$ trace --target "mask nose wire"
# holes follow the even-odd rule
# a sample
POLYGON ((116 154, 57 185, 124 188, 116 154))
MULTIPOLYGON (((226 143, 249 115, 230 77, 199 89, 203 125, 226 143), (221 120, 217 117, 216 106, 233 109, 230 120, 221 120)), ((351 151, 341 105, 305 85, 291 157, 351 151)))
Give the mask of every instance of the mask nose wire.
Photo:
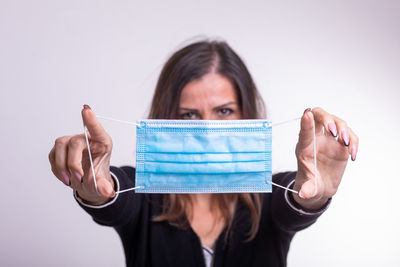
MULTIPOLYGON (((315 120, 313 120, 313 149, 314 171, 314 197, 317 192, 317 171, 316 148, 316 137, 315 124, 315 120)), ((84 131, 86 142, 88 149, 89 158, 91 166, 91 169, 96 189, 97 193, 98 192, 96 179, 92 157, 87 133, 87 129, 84 124, 84 131)), ((118 122, 136 126, 141 127, 144 126, 137 122, 126 121, 100 115, 96 115, 97 118, 118 122)), ((295 121, 301 120, 301 116, 296 118, 292 119, 275 123, 270 123, 265 125, 265 127, 272 127, 281 125, 289 123, 295 121)), ((267 183, 294 193, 299 194, 299 192, 290 188, 280 185, 271 181, 267 181, 267 183)), ((117 191, 115 192, 116 194, 144 188, 142 185, 135 187, 117 191)))

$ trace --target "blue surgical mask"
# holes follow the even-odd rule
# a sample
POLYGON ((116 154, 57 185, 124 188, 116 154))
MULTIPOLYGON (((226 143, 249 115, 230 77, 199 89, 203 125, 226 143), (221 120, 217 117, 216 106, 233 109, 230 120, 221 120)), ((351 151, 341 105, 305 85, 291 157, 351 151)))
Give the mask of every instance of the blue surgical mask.
POLYGON ((142 193, 218 193, 241 192, 271 192, 271 143, 272 139, 270 122, 262 120, 152 120, 142 120, 137 127, 136 176, 136 186, 143 187, 135 191, 142 193))

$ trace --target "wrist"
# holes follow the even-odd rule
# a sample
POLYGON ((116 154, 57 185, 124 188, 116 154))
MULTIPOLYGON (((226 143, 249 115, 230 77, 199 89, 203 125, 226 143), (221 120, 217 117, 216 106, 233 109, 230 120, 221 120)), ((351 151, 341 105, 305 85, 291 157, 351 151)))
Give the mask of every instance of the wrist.
POLYGON ((94 196, 85 197, 87 196, 80 194, 77 190, 76 192, 76 196, 81 199, 81 201, 85 204, 95 206, 99 206, 104 204, 110 201, 111 198, 97 197, 92 197, 94 196))
POLYGON ((328 197, 322 197, 317 199, 315 198, 307 199, 301 198, 298 194, 294 193, 291 192, 292 196, 294 201, 303 208, 310 211, 315 211, 319 210, 325 206, 329 199, 328 197))

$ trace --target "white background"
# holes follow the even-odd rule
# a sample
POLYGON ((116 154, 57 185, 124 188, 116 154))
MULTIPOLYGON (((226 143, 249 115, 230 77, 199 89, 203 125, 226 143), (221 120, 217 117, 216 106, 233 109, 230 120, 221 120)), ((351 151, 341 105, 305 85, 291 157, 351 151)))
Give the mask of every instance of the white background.
MULTIPOLYGON (((70 189, 53 177, 47 157, 56 137, 82 132, 81 105, 87 103, 99 114, 132 121, 146 117, 157 77, 164 62, 173 51, 200 37, 216 37, 226 40, 246 62, 267 104, 269 120, 280 121, 300 116, 305 108, 319 106, 346 120, 361 139, 357 162, 349 162, 342 184, 329 209, 313 226, 295 235, 288 257, 289 266, 400 266, 399 243, 399 168, 400 62, 400 1, 165 1, 153 2, 82 0, 57 1, 1 0, 0 5, 0 69, 1 169, 0 266, 124 266, 124 256, 120 241, 114 229, 99 226, 75 203, 70 189)), ((297 122, 274 129, 274 172, 296 169, 294 150, 299 127, 297 122)), ((135 131, 132 127, 111 122, 103 122, 115 142, 112 160, 113 165, 134 164, 135 131)))

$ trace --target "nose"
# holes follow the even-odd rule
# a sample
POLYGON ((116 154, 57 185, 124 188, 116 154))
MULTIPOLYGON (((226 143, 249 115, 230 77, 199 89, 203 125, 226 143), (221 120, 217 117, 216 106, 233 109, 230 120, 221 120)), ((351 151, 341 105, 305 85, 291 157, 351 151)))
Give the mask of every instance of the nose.
POLYGON ((210 112, 207 111, 202 114, 199 115, 201 115, 201 119, 204 120, 215 120, 217 119, 213 113, 213 112, 210 111, 210 112))

